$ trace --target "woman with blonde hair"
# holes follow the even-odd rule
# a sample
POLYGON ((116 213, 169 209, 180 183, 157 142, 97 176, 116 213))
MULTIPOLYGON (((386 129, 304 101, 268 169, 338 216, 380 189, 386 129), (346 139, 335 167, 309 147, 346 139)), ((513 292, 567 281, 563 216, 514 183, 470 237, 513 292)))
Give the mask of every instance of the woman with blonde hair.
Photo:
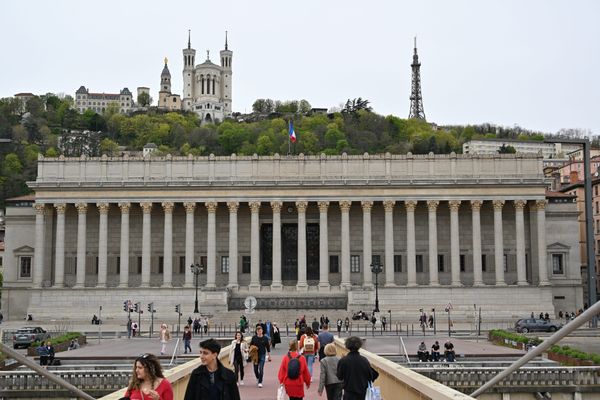
POLYGON ((168 342, 171 338, 171 335, 167 325, 163 323, 164 324, 161 324, 159 335, 160 334, 161 349, 160 354, 163 355, 166 353, 166 347, 168 343, 168 342))
POLYGON ((135 360, 131 378, 125 396, 131 400, 173 400, 173 391, 170 382, 164 377, 161 365, 157 357, 151 354, 143 354, 135 360))
POLYGON ((338 379, 336 374, 338 363, 340 359, 337 355, 336 347, 334 343, 329 343, 324 348, 325 357, 320 360, 320 378, 318 390, 319 396, 321 396, 324 388, 326 392, 328 400, 341 400, 342 396, 343 382, 338 379))

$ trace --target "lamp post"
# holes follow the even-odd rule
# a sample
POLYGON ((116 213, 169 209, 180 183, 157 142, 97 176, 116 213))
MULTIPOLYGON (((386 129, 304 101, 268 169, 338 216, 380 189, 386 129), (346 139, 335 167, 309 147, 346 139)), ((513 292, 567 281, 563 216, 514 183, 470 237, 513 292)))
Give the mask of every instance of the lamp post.
POLYGON ((432 308, 433 318, 433 323, 434 335, 436 335, 436 324, 437 322, 435 312, 435 308, 432 308))
POLYGON ((376 262, 371 264, 371 270, 375 275, 375 292, 376 296, 375 303, 375 307, 374 312, 380 312, 379 308, 378 289, 378 274, 382 272, 382 267, 383 267, 380 263, 376 262))
POLYGON ((203 267, 200 263, 195 263, 190 266, 190 267, 195 278, 195 302, 194 313, 199 313, 198 302, 198 290, 199 276, 203 271, 203 267))

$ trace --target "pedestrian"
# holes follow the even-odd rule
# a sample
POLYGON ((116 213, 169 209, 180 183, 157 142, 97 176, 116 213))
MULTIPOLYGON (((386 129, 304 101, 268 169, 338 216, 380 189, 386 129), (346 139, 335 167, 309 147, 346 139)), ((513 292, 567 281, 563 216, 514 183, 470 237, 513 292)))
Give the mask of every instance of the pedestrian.
POLYGON ((347 334, 349 330, 350 322, 349 317, 346 317, 344 323, 345 331, 347 334))
POLYGON ((268 320, 267 320, 264 325, 264 335, 268 337, 271 342, 272 339, 272 323, 268 320))
POLYGON ((319 396, 321 396, 324 389, 325 389, 328 400, 341 400, 342 396, 343 382, 340 381, 337 376, 337 367, 340 359, 337 355, 336 347, 334 343, 326 344, 324 351, 325 357, 320 360, 320 377, 318 391, 319 396))
POLYGON ((313 322, 311 323, 311 327, 314 334, 318 334, 320 327, 320 325, 315 316, 313 319, 313 322))
POLYGON ((300 400, 304 398, 304 385, 306 385, 307 390, 310 386, 311 378, 305 359, 298 352, 298 342, 294 339, 289 342, 289 350, 286 355, 283 356, 278 373, 278 379, 280 384, 283 385, 290 400, 300 400))
POLYGON ((138 330, 138 326, 137 322, 133 322, 132 325, 132 336, 135 337, 138 330))
POLYGON ((203 325, 203 328, 204 334, 208 334, 209 322, 207 317, 204 317, 202 325, 203 325))
POLYGON ((434 323, 434 319, 433 314, 430 314, 428 318, 428 324, 429 328, 433 328, 434 323))
POLYGON ((338 336, 341 336, 341 332, 343 324, 343 322, 341 318, 338 318, 336 323, 338 336))
POLYGON ((386 331, 386 328, 387 320, 385 316, 382 316, 381 321, 383 331, 386 331))
POLYGON ((350 351, 347 355, 339 360, 336 375, 343 383, 344 394, 343 397, 344 400, 364 400, 369 383, 375 381, 379 375, 371 366, 367 358, 359 354, 359 350, 362 346, 362 341, 359 337, 351 336, 345 340, 345 347, 350 351))
POLYGON ((239 400, 240 396, 234 372, 227 368, 219 361, 218 357, 221 347, 217 341, 213 339, 208 339, 200 343, 200 355, 201 365, 192 371, 185 393, 184 400, 239 400))
POLYGON ((131 400, 141 400, 145 399, 162 400, 173 400, 173 391, 170 382, 164 377, 161 365, 157 357, 151 354, 143 354, 135 360, 132 373, 125 397, 131 400))
POLYGON ((45 369, 46 368, 48 364, 48 351, 46 347, 44 342, 41 342, 41 344, 36 350, 36 351, 39 356, 39 361, 41 367, 42 365, 45 369))
POLYGON ((130 339, 132 335, 132 320, 129 318, 128 317, 127 326, 128 339, 130 339))
POLYGON ((448 339, 444 345, 445 351, 445 360, 448 362, 454 362, 455 360, 455 354, 454 347, 453 343, 449 340, 448 339))
POLYGON ((272 337, 271 344, 273 349, 275 349, 277 344, 281 343, 281 338, 280 331, 277 325, 278 324, 273 323, 272 332, 272 337))
POLYGON ((319 356, 319 360, 321 360, 326 357, 325 356, 324 350, 326 345, 333 342, 334 338, 333 333, 329 332, 329 328, 328 324, 324 324, 323 327, 322 331, 318 334, 319 348, 318 352, 319 356))
POLYGON ((246 325, 246 321, 244 316, 242 315, 239 321, 239 325, 240 331, 241 333, 245 333, 246 325))
POLYGON ((194 320, 193 325, 193 330, 194 334, 199 334, 200 332, 200 321, 198 317, 197 316, 194 320))
POLYGON ((427 350, 427 348, 424 342, 423 341, 419 344, 417 353, 419 360, 419 362, 427 362, 429 359, 429 354, 427 350))
POLYGON ((189 325, 184 327, 183 337, 184 345, 184 354, 187 354, 189 348, 189 353, 192 353, 191 343, 192 337, 192 333, 189 325))
POLYGON ((236 382, 240 385, 244 385, 244 368, 246 364, 248 357, 248 344, 244 341, 242 331, 237 331, 234 338, 231 343, 232 349, 229 354, 229 361, 230 365, 234 367, 235 374, 236 378, 236 382))
POLYGON ((46 347, 47 359, 47 365, 51 366, 54 365, 55 354, 55 350, 53 346, 52 345, 51 341, 47 341, 45 347, 46 347))
POLYGON ((262 325, 257 325, 255 333, 251 340, 250 345, 257 347, 257 358, 256 362, 253 362, 255 376, 257 380, 257 384, 259 388, 263 387, 264 364, 266 360, 271 361, 270 352, 270 344, 268 338, 264 336, 263 329, 262 325))
POLYGON ((0 325, 3 321, 3 315, 0 311, 0 325))
POLYGON ((439 342, 436 340, 434 344, 431 347, 431 355, 432 361, 436 361, 435 362, 439 361, 440 357, 440 352, 439 354, 440 347, 439 342))
POLYGON ((192 326, 193 321, 191 317, 192 316, 189 316, 187 322, 188 326, 192 326))
POLYGON ((166 353, 167 344, 171 338, 171 335, 167 325, 163 323, 160 327, 159 335, 161 344, 161 349, 160 354, 163 355, 166 353))
POLYGON ((301 336, 299 344, 301 354, 305 357, 312 380, 313 370, 313 365, 316 353, 318 355, 319 343, 318 338, 313 332, 312 327, 306 327, 306 333, 301 336))

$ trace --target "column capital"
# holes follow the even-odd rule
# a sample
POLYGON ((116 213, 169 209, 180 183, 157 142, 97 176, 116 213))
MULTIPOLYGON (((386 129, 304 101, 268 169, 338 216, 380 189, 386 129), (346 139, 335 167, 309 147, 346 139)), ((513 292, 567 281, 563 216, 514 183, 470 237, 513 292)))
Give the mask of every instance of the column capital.
POLYGON ((140 205, 144 214, 150 214, 152 209, 153 203, 151 202, 141 202, 140 205))
POLYGON ((472 211, 476 211, 479 212, 482 206, 483 202, 480 200, 471 200, 470 202, 472 211))
POLYGON ((546 200, 536 200, 535 205, 535 206, 538 211, 545 210, 547 204, 546 200))
POLYGON ((216 213, 217 207, 218 207, 218 203, 216 202, 206 202, 205 205, 208 211, 208 213, 216 213))
POLYGON ((494 211, 502 211, 502 209, 504 205, 505 201, 503 200, 495 200, 492 202, 493 204, 494 211))
POLYGON ((55 203, 54 206, 56 208, 57 214, 65 214, 66 208, 66 204, 64 203, 55 203))
POLYGON ((339 205, 342 212, 347 212, 350 210, 352 202, 348 200, 343 200, 339 202, 339 205))
POLYGON ((86 214, 88 206, 87 203, 81 202, 75 204, 76 209, 78 210, 78 214, 86 214))
POLYGON ((281 211, 281 209, 283 205, 284 204, 280 201, 274 201, 270 202, 271 207, 274 214, 282 212, 281 211))
POLYGON ((319 201, 318 204, 318 206, 320 213, 325 213, 328 211, 329 203, 330 205, 329 201, 319 201))
POLYGON ((395 200, 388 199, 383 201, 383 204, 385 212, 392 212, 396 203, 395 200))
POLYGON ((162 204, 161 204, 164 210, 165 214, 171 214, 173 211, 174 207, 174 203, 173 202, 165 201, 167 202, 162 202, 162 204))
POLYGON ((252 213, 258 213, 260 209, 261 206, 261 202, 255 201, 251 201, 253 202, 249 202, 249 206, 251 210, 252 213))
POLYGON ((370 212, 372 208, 373 204, 373 201, 361 201, 361 205, 363 210, 363 212, 370 212))
POLYGON ((96 203, 98 209, 99 209, 100 214, 108 214, 110 204, 106 202, 96 203))
POLYGON ((305 213, 308 206, 308 202, 306 201, 298 201, 294 204, 296 204, 296 207, 299 213, 305 213))
POLYGON ((46 205, 42 203, 34 203, 33 205, 34 211, 35 209, 36 214, 40 215, 44 215, 46 207, 46 205))
POLYGON ((185 208, 187 214, 192 213, 193 213, 196 207, 196 202, 184 202, 183 204, 185 208))
POLYGON ((449 207, 452 212, 456 212, 459 210, 461 202, 460 200, 453 200, 449 201, 449 207))
POLYGON ((526 206, 527 202, 524 200, 515 200, 513 203, 516 210, 521 211, 523 211, 526 206))
POLYGON ((414 212, 417 205, 417 201, 413 200, 407 200, 409 201, 405 201, 405 207, 407 211, 409 211, 414 212))
POLYGON ((126 202, 119 202, 118 205, 120 209, 122 214, 127 214, 130 212, 131 204, 132 203, 126 202))
POLYGON ((428 200, 427 203, 428 210, 431 212, 435 212, 436 211, 439 204, 439 201, 435 200, 428 200))
POLYGON ((237 213, 237 212, 239 208, 239 202, 233 201, 229 201, 231 202, 227 202, 227 206, 229 210, 230 213, 237 213))

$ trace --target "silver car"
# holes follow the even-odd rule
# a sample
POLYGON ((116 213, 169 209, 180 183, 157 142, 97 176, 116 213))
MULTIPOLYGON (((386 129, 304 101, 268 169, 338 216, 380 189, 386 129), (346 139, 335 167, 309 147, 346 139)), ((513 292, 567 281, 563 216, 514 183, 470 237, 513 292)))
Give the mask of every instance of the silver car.
POLYGON ((44 341, 50 339, 50 334, 40 327, 24 327, 17 330, 17 331, 13 336, 13 348, 16 349, 20 347, 29 347, 33 342, 40 341, 44 341))
POLYGON ((527 318, 518 320, 515 325, 515 330, 520 333, 525 333, 538 331, 539 332, 554 332, 562 327, 563 325, 552 322, 548 320, 533 318, 527 318))

